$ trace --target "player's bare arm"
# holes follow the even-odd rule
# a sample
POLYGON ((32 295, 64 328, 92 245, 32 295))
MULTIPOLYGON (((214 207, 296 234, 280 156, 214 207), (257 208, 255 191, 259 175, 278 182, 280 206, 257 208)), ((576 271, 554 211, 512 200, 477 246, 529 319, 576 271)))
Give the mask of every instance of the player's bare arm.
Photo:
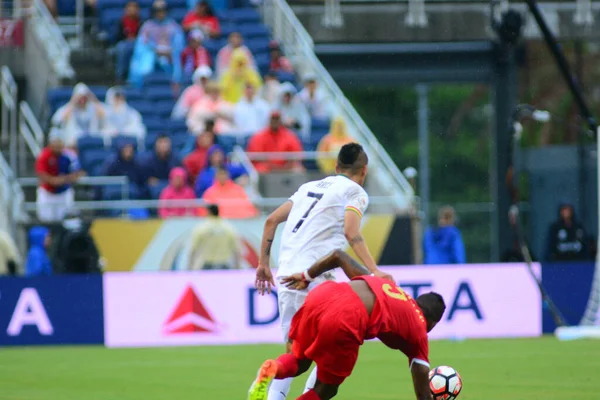
POLYGON ((307 271, 289 276, 282 279, 282 283, 288 287, 293 289, 300 290, 304 289, 309 285, 310 281, 326 272, 334 269, 340 267, 349 279, 356 277, 370 274, 369 270, 359 263, 345 252, 338 249, 317 261, 307 271))
POLYGON ((379 270, 368 248, 360 231, 361 220, 361 216, 351 210, 346 210, 344 217, 344 234, 350 246, 369 271, 376 276, 384 278, 393 281, 392 276, 379 270))
POLYGON ((417 400, 433 400, 431 393, 429 385, 429 367, 425 365, 417 363, 413 363, 411 370, 413 381, 414 388, 417 400))
POLYGON ((270 293, 271 288, 275 286, 270 266, 270 256, 276 230, 279 225, 287 220, 293 204, 290 200, 286 202, 269 215, 265 222, 261 243, 261 250, 259 260, 259 264, 256 270, 256 278, 255 285, 261 295, 265 293, 270 293))

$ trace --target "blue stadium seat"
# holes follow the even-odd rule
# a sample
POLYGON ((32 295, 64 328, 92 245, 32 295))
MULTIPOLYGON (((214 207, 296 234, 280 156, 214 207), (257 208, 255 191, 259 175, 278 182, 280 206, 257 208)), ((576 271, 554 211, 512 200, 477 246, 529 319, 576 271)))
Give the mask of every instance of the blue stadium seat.
POLYGON ((123 89, 125 93, 128 102, 135 101, 143 100, 144 96, 143 92, 139 89, 134 87, 126 86, 123 89))
POLYGON ((90 91, 101 101, 103 102, 105 100, 107 89, 107 87, 103 86, 89 86, 90 91))
POLYGON ((182 8, 186 10, 187 12, 187 0, 169 0, 167 1, 169 8, 170 12, 171 11, 174 9, 180 9, 182 8))
POLYGON ((58 108, 65 104, 70 100, 72 93, 73 87, 57 87, 48 91, 47 96, 47 100, 50 108, 50 112, 53 114, 58 108))
POLYGON ((206 49, 212 55, 216 54, 219 50, 227 44, 227 40, 225 39, 208 39, 203 42, 203 45, 206 49))
MULTIPOLYGON (((174 100, 170 99, 172 100, 166 100, 158 101, 154 102, 154 114, 161 116, 167 120, 170 116, 175 103, 174 104, 174 100)), ((164 127, 167 128, 167 126, 164 127)))
POLYGON ((126 145, 132 145, 137 151, 138 145, 138 140, 136 137, 125 135, 118 135, 112 138, 111 145, 113 151, 117 150, 123 146, 126 145))
POLYGON ((57 4, 57 8, 59 13, 59 15, 68 15, 70 16, 75 15, 76 11, 76 2, 72 0, 58 0, 57 4))
POLYGON ((170 4, 169 15, 170 17, 179 23, 181 23, 185 16, 188 12, 187 8, 183 8, 177 7, 179 8, 173 8, 170 4))
POLYGON ((167 100, 173 100, 173 92, 170 85, 146 85, 146 89, 145 91, 146 95, 146 99, 154 102, 158 101, 167 100))
POLYGON ((165 120, 156 117, 156 115, 154 115, 150 118, 151 117, 147 118, 144 119, 144 123, 146 127, 148 132, 151 132, 164 133, 168 132, 168 126, 165 120))
MULTIPOLYGON (((101 10, 112 8, 118 8, 123 9, 126 3, 126 0, 98 0, 97 3, 97 7, 100 11, 101 10)), ((71 1, 73 0, 68 0, 71 1)))
POLYGON ((295 73, 289 73, 284 71, 280 71, 278 72, 277 73, 278 79, 282 82, 288 82, 295 86, 296 86, 297 82, 295 73))
POLYGON ((111 152, 103 148, 99 149, 89 149, 83 152, 80 152, 80 157, 82 168, 86 171, 91 174, 98 171, 98 168, 102 166, 111 153, 111 152))
POLYGON ((255 55, 255 60, 257 67, 259 71, 263 76, 269 71, 270 67, 270 57, 268 53, 261 53, 255 55))
POLYGON ((219 135, 218 137, 218 141, 220 145, 224 148, 226 154, 231 152, 236 144, 237 144, 237 140, 238 140, 236 136, 223 135, 219 135))
POLYGON ((257 11, 253 8, 239 8, 237 9, 232 9, 225 12, 224 17, 229 20, 238 24, 245 23, 260 23, 260 17, 257 11))
POLYGON ((145 121, 145 116, 149 115, 153 115, 154 111, 154 107, 153 103, 144 101, 131 101, 130 100, 129 105, 140 113, 144 119, 144 123, 145 121))
POLYGON ((104 149, 104 138, 97 136, 83 136, 78 139, 77 143, 77 147, 80 152, 84 152, 91 149, 104 149))
POLYGON ((311 122, 311 126, 312 130, 323 130, 328 131, 330 128, 330 120, 328 119, 323 119, 313 118, 311 122))
POLYGON ((158 71, 160 72, 155 72, 148 75, 144 77, 144 83, 146 86, 155 85, 157 86, 162 85, 166 85, 170 84, 171 79, 170 76, 163 72, 158 71))
POLYGON ((168 128, 170 132, 180 132, 182 131, 187 133, 188 130, 187 125, 185 120, 170 120, 168 124, 168 128))
POLYGON ((236 24, 224 21, 224 22, 220 24, 221 32, 221 36, 222 38, 226 38, 233 32, 237 32, 238 28, 236 24))
POLYGON ((171 136, 172 148, 174 153, 180 153, 181 151, 186 145, 188 143, 189 137, 188 135, 183 135, 179 136, 171 136))
POLYGON ((111 33, 119 20, 123 17, 123 8, 111 8, 102 10, 99 14, 98 22, 100 30, 106 32, 111 33))
POLYGON ((262 38, 258 37, 260 38, 256 38, 250 39, 245 41, 246 46, 250 49, 253 54, 262 53, 268 53, 269 51, 269 43, 270 43, 269 39, 264 37, 262 38))
POLYGON ((246 40, 256 38, 265 38, 268 40, 270 36, 269 30, 262 24, 244 24, 239 26, 239 32, 246 40))

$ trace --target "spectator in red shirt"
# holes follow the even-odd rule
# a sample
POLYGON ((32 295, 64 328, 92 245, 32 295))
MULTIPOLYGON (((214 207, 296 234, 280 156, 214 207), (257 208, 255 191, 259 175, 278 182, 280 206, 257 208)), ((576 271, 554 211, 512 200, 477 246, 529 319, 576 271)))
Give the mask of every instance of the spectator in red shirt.
POLYGON ((195 150, 186 156, 183 162, 183 164, 188 173, 191 182, 194 184, 199 174, 208 164, 208 150, 215 142, 215 135, 211 130, 206 130, 196 137, 196 146, 195 150))
POLYGON ((187 32, 195 29, 199 29, 206 35, 212 38, 219 37, 221 33, 219 22, 208 2, 204 1, 199 1, 194 10, 190 11, 184 18, 182 22, 183 29, 187 32))
POLYGON ((43 222, 53 222, 62 221, 67 213, 74 206, 74 192, 71 185, 77 181, 84 173, 81 169, 76 154, 69 150, 64 150, 64 141, 62 137, 62 132, 54 127, 49 136, 48 146, 43 149, 36 160, 35 169, 39 179, 40 184, 37 190, 37 211, 38 219, 43 222))
POLYGON ((194 72, 198 67, 205 66, 211 67, 211 58, 209 52, 203 46, 204 35, 201 30, 195 29, 190 32, 188 36, 188 46, 181 52, 181 63, 183 70, 184 77, 190 78, 194 72))
POLYGON ((279 43, 276 41, 272 41, 269 43, 270 57, 270 64, 269 71, 280 72, 294 73, 294 69, 291 63, 282 53, 279 43))
MULTIPOLYGON (((269 126, 264 130, 257 133, 250 139, 247 148, 247 153, 258 152, 302 152, 303 148, 301 143, 297 136, 290 130, 284 126, 281 121, 281 115, 279 111, 274 111, 271 113, 269 126)), ((252 162, 259 173, 266 173, 278 170, 283 170, 304 171, 301 161, 295 160, 273 159, 269 160, 263 160, 252 162)))
MULTIPOLYGON (((231 180, 227 169, 221 168, 216 171, 215 180, 214 184, 207 190, 203 194, 202 198, 205 202, 218 205, 219 209, 219 214, 222 218, 237 219, 251 218, 258 215, 258 211, 249 198, 244 188, 231 180)), ((198 216, 207 216, 205 207, 198 209, 198 216)))
POLYGON ((129 66, 134 49, 137 36, 141 26, 140 9, 138 3, 135 1, 131 1, 126 4, 124 14, 118 27, 116 51, 116 70, 117 78, 121 81, 125 81, 129 72, 129 66))

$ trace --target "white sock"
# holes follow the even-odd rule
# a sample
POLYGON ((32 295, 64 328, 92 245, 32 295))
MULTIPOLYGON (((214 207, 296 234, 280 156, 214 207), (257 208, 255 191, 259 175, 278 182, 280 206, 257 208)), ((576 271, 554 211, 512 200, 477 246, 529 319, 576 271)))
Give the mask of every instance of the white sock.
POLYGON ((287 379, 280 380, 276 379, 272 381, 269 391, 267 399, 270 400, 285 400, 289 392, 293 378, 285 378, 287 379))
POLYGON ((317 367, 315 366, 312 370, 312 371, 306 382, 304 392, 302 393, 305 393, 314 388, 316 382, 317 376, 317 367))

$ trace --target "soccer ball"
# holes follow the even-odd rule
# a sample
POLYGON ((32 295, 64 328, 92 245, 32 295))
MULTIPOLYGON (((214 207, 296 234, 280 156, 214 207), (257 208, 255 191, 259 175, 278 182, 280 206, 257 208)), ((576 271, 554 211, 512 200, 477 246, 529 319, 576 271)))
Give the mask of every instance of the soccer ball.
POLYGON ((440 366, 431 370, 429 374, 430 386, 431 393, 434 400, 453 400, 457 398, 462 388, 462 380, 458 372, 450 366, 440 366))

